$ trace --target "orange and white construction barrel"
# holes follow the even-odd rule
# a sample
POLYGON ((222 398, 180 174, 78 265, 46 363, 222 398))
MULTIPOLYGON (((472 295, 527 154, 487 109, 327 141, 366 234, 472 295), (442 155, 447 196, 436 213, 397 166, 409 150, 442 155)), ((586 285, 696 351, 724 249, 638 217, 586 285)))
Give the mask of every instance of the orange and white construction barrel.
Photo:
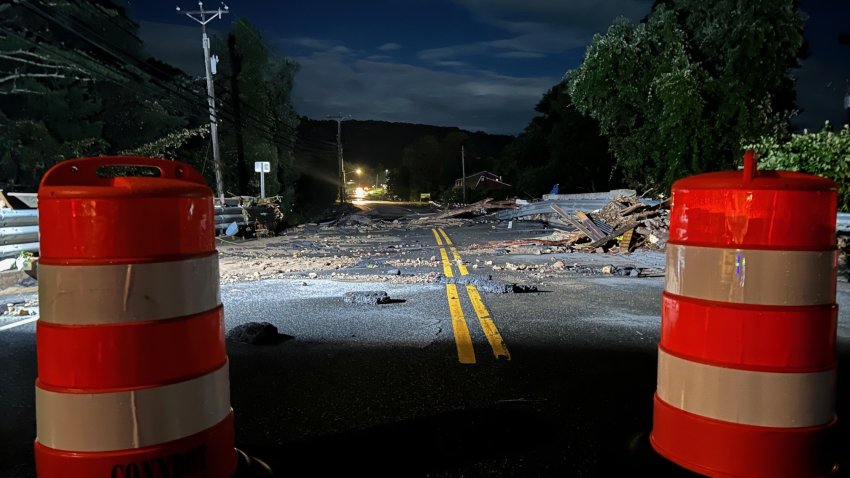
POLYGON ((212 194, 199 172, 180 162, 131 157, 108 157, 64 161, 46 173, 39 188, 40 238, 39 284, 40 318, 37 324, 38 378, 36 384, 37 438, 35 444, 36 473, 43 478, 107 477, 112 478, 161 477, 232 477, 237 465, 219 283, 212 194))
POLYGON ((827 476, 834 471, 836 463, 830 445, 835 424, 836 362, 836 186, 831 180, 793 172, 757 171, 755 156, 746 153, 744 171, 703 174, 678 181, 673 186, 665 288, 662 307, 662 324, 651 443, 657 452, 678 465, 709 476, 736 477, 794 477, 827 476))

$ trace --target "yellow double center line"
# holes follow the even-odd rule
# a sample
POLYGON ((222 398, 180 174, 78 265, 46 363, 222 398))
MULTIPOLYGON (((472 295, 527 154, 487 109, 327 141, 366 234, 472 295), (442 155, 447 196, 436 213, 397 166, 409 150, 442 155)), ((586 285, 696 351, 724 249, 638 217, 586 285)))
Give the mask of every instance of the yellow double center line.
MULTIPOLYGON (((466 364, 475 364, 476 360, 471 338, 463 312, 456 284, 447 284, 446 289, 459 361, 466 364)), ((510 355, 504 342, 494 322, 479 293, 474 285, 468 284, 466 288, 468 295, 484 332, 496 358, 503 357, 510 361, 510 355)), ((447 251, 443 246, 443 238, 451 253, 461 277, 468 275, 468 270, 449 237, 442 228, 432 230, 440 250, 444 275, 448 277, 454 277, 447 251)))

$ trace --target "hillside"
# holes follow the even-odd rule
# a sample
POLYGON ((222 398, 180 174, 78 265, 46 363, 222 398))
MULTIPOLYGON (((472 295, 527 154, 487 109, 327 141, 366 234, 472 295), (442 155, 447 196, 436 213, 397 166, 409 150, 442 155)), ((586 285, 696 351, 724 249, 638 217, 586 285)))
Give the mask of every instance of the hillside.
MULTIPOLYGON (((401 167, 405 149, 421 138, 430 136, 441 142, 451 134, 465 134, 466 170, 468 174, 485 169, 492 170, 505 147, 513 140, 512 136, 463 131, 459 128, 417 124, 350 120, 342 122, 342 139, 345 166, 349 173, 357 167, 361 167, 363 174, 383 181, 384 171, 401 167)), ((302 117, 298 131, 298 143, 295 154, 301 177, 298 182, 299 204, 313 203, 329 204, 335 197, 335 183, 338 172, 336 148, 337 122, 333 120, 319 120, 302 117)), ((460 152, 458 147, 456 151, 448 151, 441 158, 447 164, 435 164, 435 169, 446 170, 440 187, 449 187, 453 179, 460 176, 460 152)))

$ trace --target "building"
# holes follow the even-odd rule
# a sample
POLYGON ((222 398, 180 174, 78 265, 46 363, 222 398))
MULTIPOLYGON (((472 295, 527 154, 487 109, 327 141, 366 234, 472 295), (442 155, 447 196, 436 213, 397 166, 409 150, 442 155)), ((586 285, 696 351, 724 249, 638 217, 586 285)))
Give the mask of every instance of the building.
MULTIPOLYGON (((472 190, 483 190, 504 189, 512 187, 509 184, 502 182, 502 177, 486 171, 482 171, 466 177, 466 188, 472 190)), ((460 178, 455 180, 454 189, 459 189, 463 187, 464 179, 460 178)))

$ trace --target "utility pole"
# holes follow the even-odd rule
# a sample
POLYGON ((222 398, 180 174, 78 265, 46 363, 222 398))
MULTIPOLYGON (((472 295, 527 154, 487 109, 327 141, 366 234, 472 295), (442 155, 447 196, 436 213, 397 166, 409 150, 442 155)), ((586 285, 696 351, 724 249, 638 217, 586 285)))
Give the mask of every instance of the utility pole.
POLYGON ((463 203, 466 204, 467 203, 466 192, 466 185, 465 162, 465 150, 463 144, 462 146, 462 151, 461 149, 462 157, 462 179, 463 199, 463 203))
POLYGON ((337 149, 338 157, 339 179, 339 189, 338 194, 340 203, 345 203, 346 201, 345 187, 346 181, 343 159, 343 152, 341 138, 341 122, 351 117, 349 116, 344 117, 340 114, 335 116, 326 116, 330 119, 337 121, 337 149))
POLYGON ((204 10, 203 1, 198 1, 199 10, 182 12, 180 7, 175 8, 178 14, 183 14, 199 23, 202 27, 202 44, 204 53, 207 87, 207 97, 210 115, 212 150, 213 148, 213 160, 216 183, 216 192, 222 206, 224 206, 224 192, 218 135, 218 126, 215 102, 214 86, 212 77, 215 67, 211 62, 209 37, 206 32, 206 24, 216 19, 222 19, 223 15, 229 12, 229 7, 224 4, 216 10, 204 10))

